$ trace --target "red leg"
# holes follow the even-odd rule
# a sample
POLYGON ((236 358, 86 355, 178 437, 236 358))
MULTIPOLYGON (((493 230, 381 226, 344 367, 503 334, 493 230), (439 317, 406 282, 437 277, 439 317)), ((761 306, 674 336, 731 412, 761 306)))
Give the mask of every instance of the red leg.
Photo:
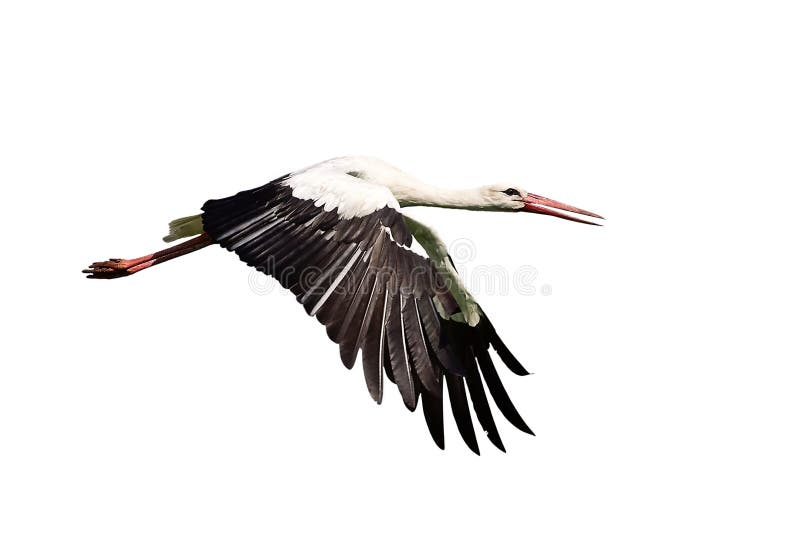
POLYGON ((150 267, 195 251, 214 243, 209 234, 203 233, 197 237, 163 250, 134 259, 113 259, 92 263, 83 273, 89 274, 88 278, 95 279, 112 279, 130 275, 150 267))

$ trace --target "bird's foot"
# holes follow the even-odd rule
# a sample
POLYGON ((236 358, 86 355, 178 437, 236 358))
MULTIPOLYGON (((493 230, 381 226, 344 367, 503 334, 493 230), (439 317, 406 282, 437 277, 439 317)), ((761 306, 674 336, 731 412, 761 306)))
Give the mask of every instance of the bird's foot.
POLYGON ((106 261, 94 262, 86 269, 82 270, 82 273, 90 274, 86 277, 94 279, 111 279, 131 275, 140 269, 133 269, 139 264, 134 260, 129 260, 113 258, 106 261))

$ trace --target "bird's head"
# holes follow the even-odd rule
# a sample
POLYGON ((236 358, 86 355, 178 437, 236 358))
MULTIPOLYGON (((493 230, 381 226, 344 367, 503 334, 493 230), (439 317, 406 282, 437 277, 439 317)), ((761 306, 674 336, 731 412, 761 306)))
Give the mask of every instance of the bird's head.
POLYGON ((603 219, 603 217, 594 213, 538 195, 530 193, 518 186, 505 183, 501 183, 483 187, 480 191, 486 206, 491 210, 534 213, 548 215, 585 224, 598 225, 597 223, 567 214, 566 212, 576 213, 588 217, 603 219))

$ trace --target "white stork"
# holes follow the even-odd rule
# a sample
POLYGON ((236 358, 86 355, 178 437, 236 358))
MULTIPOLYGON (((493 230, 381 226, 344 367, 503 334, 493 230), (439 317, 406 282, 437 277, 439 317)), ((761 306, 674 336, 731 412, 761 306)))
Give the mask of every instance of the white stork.
POLYGON ((450 190, 430 186, 373 157, 343 157, 328 160, 227 198, 206 201, 200 214, 171 221, 167 241, 197 236, 179 245, 135 259, 96 262, 82 272, 94 279, 111 279, 126 276, 216 243, 238 255, 247 264, 274 277, 295 294, 307 312, 327 327, 328 337, 339 345, 341 358, 347 369, 353 367, 360 352, 368 391, 378 404, 383 398, 383 373, 396 385, 407 408, 415 411, 420 395, 427 425, 435 443, 444 450, 443 413, 443 386, 446 381, 451 408, 460 434, 471 450, 479 453, 467 399, 467 389, 478 421, 492 443, 504 451, 484 390, 484 382, 500 411, 508 421, 523 432, 533 434, 508 397, 489 354, 490 345, 511 371, 521 376, 528 373, 500 339, 488 318, 461 282, 446 247, 434 231, 400 212, 401 207, 430 206, 481 211, 529 212, 550 215, 587 224, 595 223, 566 214, 565 211, 602 219, 596 214, 529 193, 515 185, 499 184, 472 189, 450 190), (409 249, 414 238, 426 252, 427 258, 409 249))

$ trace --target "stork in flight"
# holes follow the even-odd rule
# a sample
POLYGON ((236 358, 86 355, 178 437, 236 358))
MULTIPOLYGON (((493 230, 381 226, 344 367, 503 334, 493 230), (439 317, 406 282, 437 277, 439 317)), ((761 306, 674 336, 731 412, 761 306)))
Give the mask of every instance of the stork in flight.
POLYGON ((435 443, 444 450, 443 409, 443 387, 445 383, 457 429, 472 452, 480 453, 467 400, 467 390, 478 421, 492 443, 505 452, 484 389, 484 383, 503 416, 521 431, 532 434, 507 395, 489 353, 490 345, 506 366, 517 375, 529 374, 500 339, 491 322, 462 283, 444 243, 433 230, 400 212, 400 207, 429 206, 480 211, 528 212, 549 215, 587 224, 598 224, 566 213, 602 218, 595 214, 530 193, 515 185, 499 184, 472 189, 450 190, 428 185, 373 157, 344 157, 328 160, 227 198, 207 201, 199 214, 172 221, 165 242, 194 237, 176 246, 135 259, 113 259, 94 263, 82 271, 94 280, 124 277, 215 243, 237 254, 248 265, 277 278, 281 285, 293 292, 308 314, 326 326, 328 337, 339 345, 342 363, 352 369, 360 352, 368 393, 380 404, 384 390, 383 374, 396 385, 407 409, 414 411, 420 398, 427 426, 435 443), (415 238, 427 254, 425 258, 409 248, 415 238))

